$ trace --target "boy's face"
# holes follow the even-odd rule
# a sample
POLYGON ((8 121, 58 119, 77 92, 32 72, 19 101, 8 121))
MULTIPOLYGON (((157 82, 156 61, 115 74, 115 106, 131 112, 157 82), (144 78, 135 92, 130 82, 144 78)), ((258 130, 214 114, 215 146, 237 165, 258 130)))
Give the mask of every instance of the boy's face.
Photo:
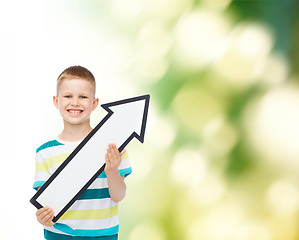
POLYGON ((98 99, 95 99, 94 93, 94 89, 92 85, 89 81, 81 79, 67 79, 62 81, 58 90, 57 95, 53 97, 53 101, 55 106, 59 109, 61 115, 64 121, 72 125, 77 125, 85 123, 89 123, 89 119, 92 111, 97 107, 98 103, 98 99))

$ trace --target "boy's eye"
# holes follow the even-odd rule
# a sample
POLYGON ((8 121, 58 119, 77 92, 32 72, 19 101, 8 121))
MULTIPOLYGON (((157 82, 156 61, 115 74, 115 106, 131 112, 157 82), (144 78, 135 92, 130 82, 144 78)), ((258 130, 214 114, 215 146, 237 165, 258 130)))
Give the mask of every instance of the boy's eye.
POLYGON ((71 98, 71 96, 70 95, 66 95, 66 96, 63 97, 65 98, 71 98))
POLYGON ((88 98, 86 97, 88 96, 82 96, 79 98, 84 99, 88 98))

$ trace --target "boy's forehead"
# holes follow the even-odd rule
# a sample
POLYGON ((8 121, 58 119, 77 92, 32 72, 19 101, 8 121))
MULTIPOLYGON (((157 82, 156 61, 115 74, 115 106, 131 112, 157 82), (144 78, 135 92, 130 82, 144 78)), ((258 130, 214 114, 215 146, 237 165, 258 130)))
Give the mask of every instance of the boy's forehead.
POLYGON ((63 79, 57 87, 57 90, 62 91, 72 91, 76 90, 77 91, 89 91, 94 92, 94 85, 89 81, 84 79, 78 78, 75 78, 71 79, 63 79))
POLYGON ((62 80, 61 84, 60 82, 60 87, 64 88, 65 87, 76 88, 78 86, 89 88, 92 88, 93 87, 92 83, 87 80, 79 78, 76 78, 72 79, 66 79, 62 80))

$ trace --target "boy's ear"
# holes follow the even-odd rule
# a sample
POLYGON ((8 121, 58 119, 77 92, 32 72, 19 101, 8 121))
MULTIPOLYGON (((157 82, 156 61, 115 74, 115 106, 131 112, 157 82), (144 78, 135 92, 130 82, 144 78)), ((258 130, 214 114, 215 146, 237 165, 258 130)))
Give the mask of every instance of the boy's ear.
POLYGON ((97 99, 96 97, 94 101, 93 100, 92 111, 96 109, 98 105, 99 101, 98 97, 97 99))
POLYGON ((58 100, 57 96, 53 96, 53 101, 54 105, 58 110, 58 100))

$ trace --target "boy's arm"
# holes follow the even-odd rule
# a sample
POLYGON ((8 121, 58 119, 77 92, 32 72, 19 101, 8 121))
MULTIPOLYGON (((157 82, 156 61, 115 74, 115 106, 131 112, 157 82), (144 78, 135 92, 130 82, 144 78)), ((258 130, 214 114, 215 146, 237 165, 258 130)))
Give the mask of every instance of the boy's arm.
POLYGON ((124 181, 124 176, 120 176, 118 168, 121 161, 121 156, 127 151, 123 150, 120 154, 115 144, 109 144, 105 155, 105 159, 106 165, 104 170, 107 176, 107 177, 109 192, 111 199, 115 202, 119 202, 124 199, 124 198, 126 194, 126 185, 124 181))

